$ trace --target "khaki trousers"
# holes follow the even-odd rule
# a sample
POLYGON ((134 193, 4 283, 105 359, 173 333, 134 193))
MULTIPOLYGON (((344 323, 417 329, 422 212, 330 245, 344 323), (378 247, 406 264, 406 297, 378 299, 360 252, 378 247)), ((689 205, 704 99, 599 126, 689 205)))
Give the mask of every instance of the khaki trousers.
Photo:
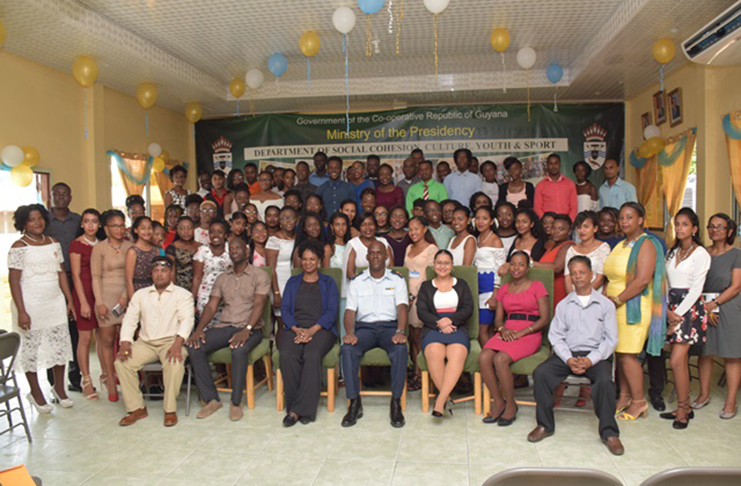
POLYGON ((125 361, 116 360, 115 365, 121 387, 123 398, 127 412, 132 412, 144 407, 144 401, 139 386, 139 378, 138 373, 145 365, 159 361, 163 368, 164 397, 163 406, 165 413, 174 413, 177 409, 176 401, 179 394, 183 379, 185 370, 184 362, 187 357, 187 348, 183 345, 182 350, 183 362, 171 362, 166 359, 166 353, 175 341, 175 337, 171 337, 149 342, 138 340, 132 344, 132 355, 125 361))

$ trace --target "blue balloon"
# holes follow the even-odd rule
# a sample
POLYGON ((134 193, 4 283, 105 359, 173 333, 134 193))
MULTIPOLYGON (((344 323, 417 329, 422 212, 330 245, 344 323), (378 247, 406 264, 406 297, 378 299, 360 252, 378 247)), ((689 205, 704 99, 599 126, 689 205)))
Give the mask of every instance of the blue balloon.
POLYGON ((283 54, 279 53, 275 53, 268 59, 268 68, 271 73, 275 76, 279 78, 284 74, 287 69, 287 59, 283 54))
POLYGON ((560 64, 556 63, 551 63, 547 68, 547 77, 553 84, 558 83, 562 79, 563 75, 563 70, 560 64))
POLYGON ((361 11, 366 14, 370 15, 378 13, 384 6, 385 0, 358 0, 358 4, 361 11))

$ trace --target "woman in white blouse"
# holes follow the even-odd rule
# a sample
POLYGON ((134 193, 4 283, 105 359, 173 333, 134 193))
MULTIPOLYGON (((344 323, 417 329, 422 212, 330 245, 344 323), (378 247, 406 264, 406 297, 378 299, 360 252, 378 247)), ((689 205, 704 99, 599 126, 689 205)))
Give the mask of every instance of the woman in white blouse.
POLYGON ((367 255, 370 244, 374 241, 380 241, 386 247, 388 255, 387 266, 392 267, 394 261, 393 252, 386 239, 382 237, 376 237, 377 225, 376 220, 373 213, 365 212, 358 216, 360 236, 350 239, 346 247, 346 277, 351 280, 360 272, 356 270, 360 267, 368 267, 367 255))
POLYGON ((691 346, 702 346, 706 340, 707 320, 704 304, 701 297, 705 281, 711 262, 711 257, 702 244, 698 216, 691 208, 682 208, 674 218, 676 240, 673 247, 667 254, 666 272, 668 289, 667 335, 671 344, 670 362, 674 376, 678 402, 677 411, 660 414, 662 418, 673 420, 674 429, 686 429, 692 416, 690 410, 690 380, 688 360, 691 346))
POLYGON ((604 264, 611 251, 610 246, 606 243, 596 239, 596 235, 599 229, 599 215, 594 211, 582 211, 576 217, 574 226, 579 237, 580 242, 570 247, 567 251, 565 259, 566 265, 564 269, 565 281, 565 291, 570 294, 573 290, 573 285, 569 273, 568 262, 575 256, 585 256, 590 259, 593 273, 592 288, 601 292, 605 280, 604 273, 604 264))

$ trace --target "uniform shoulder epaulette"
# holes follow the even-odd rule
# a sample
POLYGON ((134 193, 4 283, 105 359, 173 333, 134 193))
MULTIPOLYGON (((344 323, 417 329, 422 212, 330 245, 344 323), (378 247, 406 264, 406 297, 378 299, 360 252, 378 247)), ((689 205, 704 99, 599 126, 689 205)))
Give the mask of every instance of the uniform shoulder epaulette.
POLYGON ((365 273, 368 270, 365 270, 357 274, 352 278, 349 280, 352 281, 356 279, 365 273))
POLYGON ((389 269, 392 274, 397 276, 403 279, 404 279, 404 276, 397 270, 393 269, 389 269))

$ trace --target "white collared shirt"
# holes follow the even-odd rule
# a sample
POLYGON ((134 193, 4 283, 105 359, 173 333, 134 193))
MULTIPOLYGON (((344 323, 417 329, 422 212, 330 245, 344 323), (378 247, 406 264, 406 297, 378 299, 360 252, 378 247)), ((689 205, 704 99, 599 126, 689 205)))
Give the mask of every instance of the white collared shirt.
POLYGON ((397 320, 397 306, 401 304, 409 305, 407 285, 404 278, 397 272, 386 268, 384 275, 379 279, 372 278, 369 268, 350 281, 347 296, 346 309, 356 311, 356 322, 384 322, 397 320))

